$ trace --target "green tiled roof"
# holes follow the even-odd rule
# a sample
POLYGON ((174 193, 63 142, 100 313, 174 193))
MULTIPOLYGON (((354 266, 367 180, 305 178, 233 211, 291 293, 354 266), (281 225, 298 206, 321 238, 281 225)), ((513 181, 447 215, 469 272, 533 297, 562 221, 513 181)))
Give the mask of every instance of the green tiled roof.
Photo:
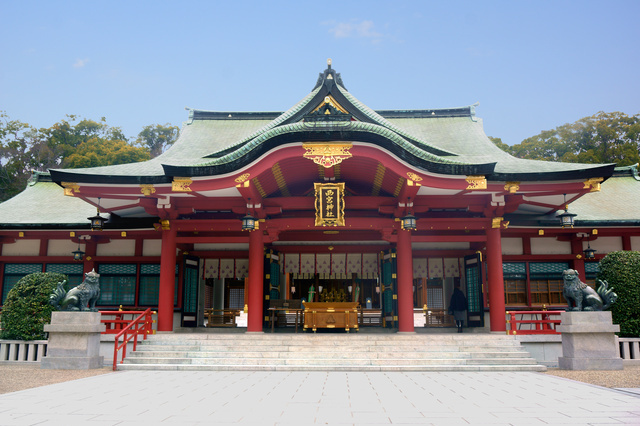
POLYGON ((28 227, 34 225, 76 225, 86 228, 89 222, 87 218, 96 214, 96 208, 79 198, 64 195, 64 189, 52 181, 47 173, 39 173, 34 176, 25 190, 12 198, 0 204, 0 227, 28 227))
POLYGON ((475 118, 473 106, 462 108, 442 110, 385 111, 388 119, 363 104, 335 80, 339 75, 329 67, 324 73, 324 79, 306 96, 294 106, 274 119, 272 113, 219 113, 191 110, 191 120, 183 127, 177 142, 162 155, 149 161, 131 164, 81 169, 53 170, 54 180, 87 181, 100 182, 109 180, 115 183, 153 183, 168 182, 172 176, 200 176, 230 173, 252 161, 279 143, 301 142, 307 140, 319 141, 333 130, 332 137, 344 137, 351 141, 372 142, 391 150, 396 155, 422 169, 445 174, 485 174, 490 181, 517 180, 522 181, 576 179, 591 177, 608 177, 613 166, 535 161, 515 158, 496 147, 484 133, 481 120, 475 118), (334 96, 356 121, 336 121, 303 121, 304 116, 310 113, 329 94, 334 96), (350 132, 344 135, 339 134, 340 126, 350 132), (299 134, 299 140, 287 137, 299 134))
POLYGON ((465 164, 452 158, 440 157, 420 149, 410 143, 392 130, 375 124, 354 121, 338 122, 299 122, 271 128, 237 149, 223 156, 207 162, 194 165, 197 166, 214 166, 231 162, 243 157, 249 152, 259 146, 265 141, 277 135, 288 133, 306 132, 310 130, 318 130, 331 129, 338 127, 342 130, 370 132, 382 136, 390 140, 399 147, 426 161, 443 164, 457 164, 461 165, 465 164))
POLYGON ((601 191, 589 193, 570 204, 570 211, 577 214, 576 220, 580 222, 585 221, 596 221, 600 222, 615 221, 635 221, 640 222, 640 179, 637 173, 637 169, 625 168, 619 168, 617 173, 601 185, 601 191))

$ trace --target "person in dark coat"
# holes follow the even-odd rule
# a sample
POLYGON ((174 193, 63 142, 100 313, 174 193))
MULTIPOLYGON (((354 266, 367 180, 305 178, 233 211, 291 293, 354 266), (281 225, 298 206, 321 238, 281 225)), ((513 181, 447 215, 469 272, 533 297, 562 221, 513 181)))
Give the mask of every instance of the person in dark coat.
POLYGON ((462 329, 464 322, 465 316, 465 312, 467 309, 467 300, 460 288, 460 284, 456 282, 453 294, 452 294, 449 306, 449 314, 454 316, 458 330, 458 333, 462 333, 462 329))

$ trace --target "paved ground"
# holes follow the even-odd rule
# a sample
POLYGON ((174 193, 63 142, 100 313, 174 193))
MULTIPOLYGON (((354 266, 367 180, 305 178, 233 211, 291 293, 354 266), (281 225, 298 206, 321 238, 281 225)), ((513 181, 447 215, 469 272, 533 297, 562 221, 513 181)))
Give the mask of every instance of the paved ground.
POLYGON ((640 425, 640 396, 539 373, 332 373, 314 372, 178 372, 122 371, 0 395, 0 425, 195 425, 199 424, 288 425, 326 424, 335 425, 415 424, 436 425, 594 425, 627 424, 640 425))

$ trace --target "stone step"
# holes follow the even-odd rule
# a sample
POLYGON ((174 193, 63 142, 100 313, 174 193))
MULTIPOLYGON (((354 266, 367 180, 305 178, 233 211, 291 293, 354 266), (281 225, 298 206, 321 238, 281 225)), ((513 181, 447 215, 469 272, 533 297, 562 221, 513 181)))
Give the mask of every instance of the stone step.
POLYGON ((373 372, 396 371, 415 372, 539 372, 546 371, 546 367, 537 364, 523 365, 498 364, 494 365, 448 365, 444 364, 400 366, 400 365, 361 366, 339 365, 329 366, 307 365, 286 365, 282 366, 272 365, 208 365, 178 364, 125 364, 118 364, 118 370, 141 370, 164 371, 284 371, 289 372, 300 371, 311 372, 309 371, 358 372, 373 372))
POLYGON ((332 346, 309 346, 281 345, 259 346, 255 345, 251 346, 247 345, 236 346, 224 345, 212 345, 180 344, 172 345, 138 344, 138 351, 158 351, 223 352, 260 351, 266 351, 273 350, 285 352, 296 352, 300 353, 307 352, 313 353, 330 352, 335 352, 337 348, 342 352, 368 352, 372 353, 387 352, 461 352, 465 351, 478 352, 498 352, 502 351, 507 352, 517 350, 522 350, 519 345, 481 346, 445 345, 433 345, 423 346, 417 345, 407 346, 385 345, 387 346, 375 345, 344 345, 340 347, 332 346))
POLYGON ((128 356, 134 358, 139 357, 158 358, 206 358, 211 359, 215 358, 224 359, 243 357, 252 358, 283 358, 316 359, 320 358, 325 359, 329 358, 338 359, 366 358, 377 359, 397 359, 409 357, 416 359, 453 358, 467 359, 476 358, 480 359, 497 358, 530 358, 529 354, 525 351, 497 352, 448 352, 444 351, 420 352, 382 352, 378 353, 364 352, 333 352, 325 351, 321 353, 303 352, 271 351, 214 352, 192 351, 137 351, 128 356))
POLYGON ((544 371, 545 367, 537 364, 512 336, 488 334, 448 335, 435 335, 419 334, 405 335, 381 333, 342 334, 320 333, 316 335, 308 333, 292 334, 276 333, 272 334, 198 333, 149 335, 147 340, 140 342, 136 351, 127 357, 118 369, 172 369, 284 371, 490 371, 544 371))
MULTIPOLYGON (((247 357, 230 359, 226 358, 160 358, 134 357, 129 359, 128 364, 182 364, 205 365, 313 365, 332 366, 336 365, 365 366, 371 365, 375 366, 390 365, 415 366, 426 365, 495 365, 506 364, 506 359, 463 359, 459 358, 451 359, 442 358, 426 359, 373 359, 369 358, 359 359, 335 359, 331 358, 313 359, 283 358, 251 358, 247 357)), ((508 360, 509 365, 529 365, 533 361, 529 358, 514 358, 508 360)))

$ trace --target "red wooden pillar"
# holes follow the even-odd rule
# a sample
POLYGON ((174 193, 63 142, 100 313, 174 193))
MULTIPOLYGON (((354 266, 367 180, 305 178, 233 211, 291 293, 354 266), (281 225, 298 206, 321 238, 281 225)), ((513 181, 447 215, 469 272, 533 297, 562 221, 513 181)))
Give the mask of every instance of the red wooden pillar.
POLYGON ((257 230, 250 231, 249 246, 249 273, 248 306, 247 332, 263 332, 263 297, 264 253, 263 231, 257 230))
POLYGON ((571 250, 573 255, 575 256, 573 260, 573 269, 577 271, 579 277, 583 282, 585 278, 585 267, 584 254, 582 244, 582 239, 573 238, 571 241, 571 250))
POLYGON ((158 331, 173 331, 173 326, 174 300, 175 286, 176 248, 176 227, 171 225, 169 229, 163 229, 162 234, 161 262, 158 307, 158 331))
POLYGON ((95 266, 95 261, 94 261, 97 251, 97 243, 95 238, 90 239, 86 240, 85 249, 85 254, 83 264, 83 271, 85 274, 94 270, 95 266))
POLYGON ((489 299, 490 319, 490 331, 506 331, 505 306, 505 299, 501 242, 501 235, 500 228, 492 228, 487 230, 487 264, 489 299))
POLYGON ((397 264, 398 322, 399 332, 414 332, 413 303, 413 263, 411 241, 411 233, 407 230, 399 230, 397 244, 397 264))

